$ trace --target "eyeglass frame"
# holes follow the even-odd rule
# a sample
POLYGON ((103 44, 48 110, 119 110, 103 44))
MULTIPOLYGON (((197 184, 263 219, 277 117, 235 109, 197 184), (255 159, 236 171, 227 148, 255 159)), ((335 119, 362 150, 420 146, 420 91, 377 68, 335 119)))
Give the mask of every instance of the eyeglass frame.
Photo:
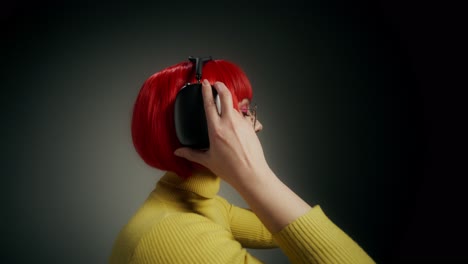
POLYGON ((244 116, 254 117, 254 121, 253 126, 254 130, 255 130, 257 118, 257 104, 253 104, 255 105, 252 107, 249 105, 249 106, 246 110, 248 111, 244 113, 245 112, 241 111, 244 116), (250 111, 250 115, 249 113, 250 111))

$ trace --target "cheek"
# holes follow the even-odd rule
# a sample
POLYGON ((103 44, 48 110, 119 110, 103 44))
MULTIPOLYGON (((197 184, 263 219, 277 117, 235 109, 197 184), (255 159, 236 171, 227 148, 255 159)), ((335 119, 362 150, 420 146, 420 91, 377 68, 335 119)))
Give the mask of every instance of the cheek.
POLYGON ((247 99, 243 99, 242 101, 238 103, 238 110, 245 114, 247 113, 247 109, 249 108, 249 100, 247 99))

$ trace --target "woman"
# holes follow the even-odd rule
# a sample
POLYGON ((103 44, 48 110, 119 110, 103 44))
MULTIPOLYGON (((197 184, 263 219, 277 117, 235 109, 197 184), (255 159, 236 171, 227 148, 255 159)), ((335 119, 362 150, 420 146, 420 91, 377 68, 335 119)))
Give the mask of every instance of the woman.
POLYGON ((349 237, 328 219, 318 205, 311 207, 280 181, 268 165, 256 133, 262 129, 262 125, 250 110, 249 103, 252 97, 251 84, 241 69, 232 63, 221 60, 207 61, 203 68, 202 92, 207 121, 210 147, 206 152, 182 147, 177 139, 174 127, 174 103, 177 93, 184 84, 195 81, 194 66, 189 62, 183 62, 165 69, 151 76, 144 84, 135 103, 132 124, 132 135, 136 150, 147 164, 167 172, 160 180, 145 202, 120 233, 115 243, 109 263, 259 263, 260 261, 248 253, 244 248, 270 248, 279 246, 293 263, 373 263, 372 259, 349 237), (243 209, 232 205, 217 195, 221 178, 236 189, 249 205, 251 210, 243 209), (219 114, 213 98, 211 84, 217 91, 221 101, 221 114, 219 114))

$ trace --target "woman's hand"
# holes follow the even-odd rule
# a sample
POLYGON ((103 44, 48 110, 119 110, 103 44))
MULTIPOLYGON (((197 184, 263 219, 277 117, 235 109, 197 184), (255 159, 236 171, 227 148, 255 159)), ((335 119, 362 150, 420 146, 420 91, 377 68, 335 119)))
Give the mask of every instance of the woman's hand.
POLYGON ((249 118, 233 108, 232 96, 228 88, 221 82, 216 82, 214 86, 220 96, 221 104, 221 115, 219 115, 212 95, 212 90, 209 82, 205 79, 202 84, 202 90, 210 143, 210 148, 206 151, 200 151, 188 148, 180 148, 175 151, 175 155, 179 156, 200 164, 207 168, 227 182, 232 185, 245 180, 255 175, 260 175, 259 171, 269 170, 261 145, 249 118))
MULTIPOLYGON (((223 83, 217 82, 214 86, 218 93, 222 104, 221 115, 219 115, 212 95, 212 90, 208 81, 204 80, 202 87, 203 96, 209 134, 210 148, 204 152, 186 148, 180 148, 175 151, 176 155, 201 164, 223 179, 236 189, 249 205, 252 210, 271 233, 275 234, 297 219, 311 210, 310 205, 298 196, 277 177, 269 167, 265 159, 262 148, 249 117, 245 117, 233 108, 231 93, 223 83)), ((299 228, 294 231, 301 233, 298 237, 304 237, 295 249, 290 251, 290 256, 298 260, 297 256, 308 262, 327 262, 339 259, 337 253, 350 259, 355 257, 373 264, 373 261, 352 239, 345 235, 341 235, 339 228, 334 228, 333 224, 329 223, 325 232, 331 229, 330 234, 322 234, 315 229, 303 230, 299 228), (338 251, 345 249, 349 250, 344 253, 338 251), (342 240, 335 241, 336 236, 342 240), (323 250, 323 248, 329 248, 334 250, 323 250), (321 243, 314 243, 313 240, 321 243)), ((293 236, 289 236, 283 247, 289 247, 297 242, 289 241, 293 236)))
POLYGON ((265 159, 261 145, 249 119, 233 108, 231 93, 223 83, 217 82, 214 86, 220 97, 222 110, 219 116, 214 101, 210 84, 204 79, 202 89, 209 134, 210 148, 204 152, 186 148, 177 149, 174 154, 205 166, 236 189, 271 233, 277 232, 296 219, 310 210, 310 206, 279 180, 269 167, 265 159))

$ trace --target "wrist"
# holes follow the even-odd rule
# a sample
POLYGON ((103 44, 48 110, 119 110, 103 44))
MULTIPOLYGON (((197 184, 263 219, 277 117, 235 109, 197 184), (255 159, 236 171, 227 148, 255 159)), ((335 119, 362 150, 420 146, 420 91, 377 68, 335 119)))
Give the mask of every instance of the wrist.
POLYGON ((247 193, 253 192, 261 186, 265 186, 270 184, 276 180, 279 180, 272 170, 270 169, 268 165, 263 166, 257 166, 257 167, 244 170, 238 173, 237 177, 231 179, 237 179, 233 182, 229 183, 235 189, 243 196, 247 193))

